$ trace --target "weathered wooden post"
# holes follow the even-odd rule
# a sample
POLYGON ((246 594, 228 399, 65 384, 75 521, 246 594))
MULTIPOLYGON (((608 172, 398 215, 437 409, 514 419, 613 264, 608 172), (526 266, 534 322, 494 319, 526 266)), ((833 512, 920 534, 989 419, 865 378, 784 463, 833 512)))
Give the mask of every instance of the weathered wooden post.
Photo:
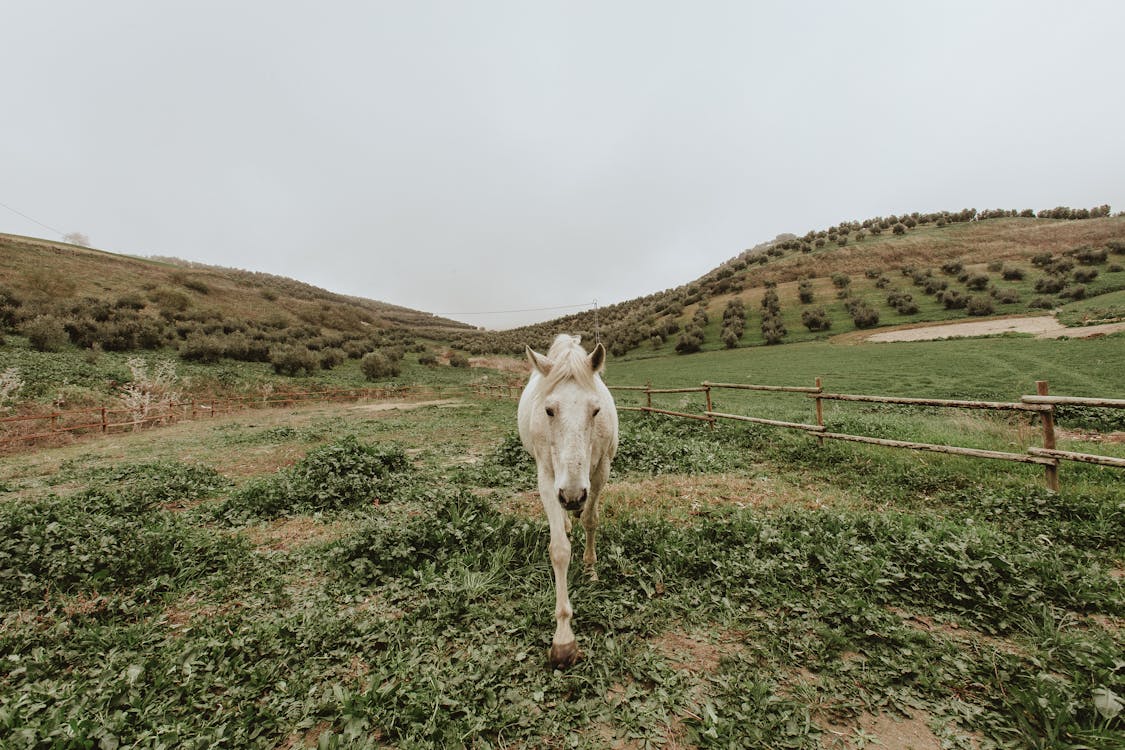
MULTIPOLYGON (((824 427, 823 408, 823 402, 820 395, 822 392, 822 382, 820 377, 815 377, 815 386, 817 390, 817 394, 814 398, 815 403, 816 423, 819 427, 824 427)), ((818 437, 818 446, 823 446, 824 442, 824 437, 818 437)))
POLYGON ((107 410, 104 406, 100 408, 101 416, 101 433, 107 433, 108 426, 107 415, 107 410))
POLYGON ((647 409, 652 410, 652 399, 651 388, 652 386, 651 381, 646 381, 645 388, 647 409))
MULTIPOLYGON (((1047 450, 1054 450, 1056 446, 1056 439, 1054 425, 1054 405, 1049 405, 1048 409, 1040 412, 1043 429, 1043 447, 1047 450)), ((1045 478, 1048 489, 1055 491, 1059 491, 1058 465, 1057 460, 1054 464, 1045 466, 1045 478)), ((1036 381, 1037 394, 1041 396, 1047 396, 1049 389, 1048 381, 1036 381)))
MULTIPOLYGON (((705 385, 706 411, 709 417, 711 412, 713 411, 711 393, 711 385, 705 385)), ((709 428, 713 430, 715 426, 715 417, 710 417, 709 422, 709 428)))

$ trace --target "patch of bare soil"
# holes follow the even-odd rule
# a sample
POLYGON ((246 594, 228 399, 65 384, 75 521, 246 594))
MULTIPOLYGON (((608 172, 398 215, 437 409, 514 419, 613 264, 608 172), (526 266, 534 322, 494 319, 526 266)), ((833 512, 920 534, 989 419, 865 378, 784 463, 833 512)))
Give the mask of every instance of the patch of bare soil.
POLYGON ((866 342, 881 343, 932 340, 960 337, 975 337, 1009 333, 1029 333, 1038 338, 1083 338, 1109 334, 1125 330, 1125 323, 1111 323, 1091 326, 1069 327, 1062 325, 1053 315, 993 318, 985 320, 925 325, 910 325, 867 335, 866 342))
POLYGON ((451 399, 441 399, 436 400, 405 402, 382 402, 370 404, 360 404, 350 407, 354 411, 378 412, 396 410, 405 411, 429 406, 448 407, 463 406, 464 402, 459 400, 451 399))
MULTIPOLYGON (((888 750, 942 750, 942 742, 929 727, 929 716, 924 712, 919 711, 909 718, 893 717, 886 714, 862 714, 853 725, 827 725, 821 739, 821 746, 827 750, 857 750, 861 748, 876 747, 888 750)), ((973 741, 973 747, 979 746, 973 741)))
POLYGON ((283 551, 331 540, 339 536, 343 530, 343 523, 326 523, 307 517, 296 516, 277 520, 248 528, 245 532, 255 547, 262 550, 283 551))
POLYGON ((476 368, 487 368, 497 370, 503 372, 510 372, 522 375, 526 375, 530 373, 530 366, 526 359, 522 358, 500 357, 495 356, 491 357, 475 357, 469 358, 470 366, 476 368))

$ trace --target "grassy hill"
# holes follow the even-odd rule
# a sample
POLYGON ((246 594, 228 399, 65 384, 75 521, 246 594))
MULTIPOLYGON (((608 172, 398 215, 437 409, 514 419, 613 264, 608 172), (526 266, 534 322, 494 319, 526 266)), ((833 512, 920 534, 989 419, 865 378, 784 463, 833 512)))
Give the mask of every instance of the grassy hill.
MULTIPOLYGON (((96 401, 115 394, 115 383, 129 381, 127 358, 141 352, 177 357, 181 372, 206 392, 254 390, 284 377, 303 376, 328 385, 398 378, 416 383, 465 377, 434 369, 437 363, 468 364, 454 349, 474 354, 521 354, 525 343, 544 347, 559 330, 594 335, 594 313, 586 312, 508 331, 488 332, 406 308, 337 294, 280 276, 199 265, 175 259, 142 259, 25 237, 0 234, 0 374, 16 367, 25 386, 8 400, 96 401)), ((1092 210, 1056 209, 1044 212, 965 211, 876 218, 778 238, 742 252, 691 283, 600 309, 599 334, 617 358, 626 360, 815 340, 864 328, 981 316, 1057 312, 1063 324, 1077 325, 1125 318, 1125 217, 1102 207, 1092 210)))
MULTIPOLYGON (((675 352, 686 334, 696 333, 697 345, 680 347, 684 351, 712 350, 731 346, 723 341, 724 314, 733 299, 742 301, 742 336, 733 339, 733 347, 809 340, 865 327, 893 325, 965 317, 1043 312, 1082 300, 1097 308, 1097 297, 1125 288, 1125 216, 1109 216, 1108 207, 1091 211, 1061 209, 1039 212, 972 211, 869 219, 796 235, 788 234, 743 252, 687 285, 600 309, 601 337, 617 356, 650 356, 675 352), (781 335, 772 340, 763 326, 762 301, 771 286, 776 292, 781 335), (807 328, 802 315, 822 307, 830 328, 818 331, 807 328), (876 314, 857 324, 849 307, 859 301, 876 314), (800 292, 804 280, 812 299, 803 303, 800 292), (896 305, 887 298, 897 291, 896 305)), ((471 351, 521 351, 524 341, 541 346, 559 329, 594 334, 594 314, 586 312, 505 332, 468 332, 454 337, 459 345, 471 351)), ((1125 317, 1119 299, 1099 308, 1101 320, 1125 317)))
POLYGON ((141 258, 115 254, 69 244, 0 233, 0 276, 6 289, 35 312, 49 314, 68 304, 97 302, 115 305, 123 298, 143 301, 146 315, 188 320, 215 317, 281 326, 311 325, 330 331, 353 333, 368 329, 455 330, 468 328, 466 324, 383 302, 336 294, 296 280, 269 274, 208 266, 172 258, 141 258))

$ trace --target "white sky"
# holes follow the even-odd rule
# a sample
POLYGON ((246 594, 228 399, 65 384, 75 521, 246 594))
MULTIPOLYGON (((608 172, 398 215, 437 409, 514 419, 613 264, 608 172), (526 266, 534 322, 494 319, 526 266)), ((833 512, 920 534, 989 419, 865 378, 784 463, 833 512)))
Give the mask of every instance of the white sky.
POLYGON ((639 2, 435 1, 384 2, 11 0, 0 5, 0 202, 52 228, 0 207, 0 231, 54 238, 82 231, 95 247, 128 254, 163 255, 290 276, 330 289, 498 327, 552 318, 570 309, 490 316, 466 313, 618 302, 690 281, 739 252, 783 232, 801 233, 847 220, 914 211, 1100 205, 1125 210, 1125 57, 1121 55, 1125 2, 639 2))

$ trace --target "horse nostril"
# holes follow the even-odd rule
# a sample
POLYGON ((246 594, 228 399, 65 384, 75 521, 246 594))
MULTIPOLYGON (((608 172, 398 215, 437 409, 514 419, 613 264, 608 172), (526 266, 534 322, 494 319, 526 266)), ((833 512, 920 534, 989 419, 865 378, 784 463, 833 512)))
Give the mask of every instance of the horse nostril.
POLYGON ((587 499, 588 493, 587 489, 583 489, 579 500, 580 503, 585 503, 587 499))

